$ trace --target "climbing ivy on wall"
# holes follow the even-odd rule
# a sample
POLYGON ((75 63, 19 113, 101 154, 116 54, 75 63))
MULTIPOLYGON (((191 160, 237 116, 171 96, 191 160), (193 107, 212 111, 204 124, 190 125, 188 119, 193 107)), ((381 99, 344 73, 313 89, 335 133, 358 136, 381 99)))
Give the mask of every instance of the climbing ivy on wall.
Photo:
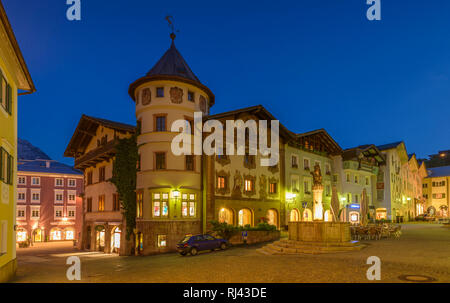
POLYGON ((121 202, 124 216, 126 219, 126 237, 128 241, 133 234, 133 231, 136 226, 136 185, 137 165, 139 157, 138 154, 138 149, 136 141, 137 136, 135 135, 129 138, 119 139, 116 148, 116 154, 113 166, 113 176, 109 181, 115 185, 121 202))

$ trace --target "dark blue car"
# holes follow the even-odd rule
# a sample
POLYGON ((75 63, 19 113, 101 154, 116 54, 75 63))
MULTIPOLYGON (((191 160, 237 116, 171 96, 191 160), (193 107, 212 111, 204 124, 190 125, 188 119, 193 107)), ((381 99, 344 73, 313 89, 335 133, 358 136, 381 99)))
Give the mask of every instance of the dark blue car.
POLYGON ((199 235, 187 236, 181 241, 177 244, 177 248, 179 253, 184 256, 189 253, 192 255, 197 255, 199 251, 209 250, 222 249, 223 250, 227 248, 228 244, 228 240, 216 238, 208 234, 204 235, 199 235))

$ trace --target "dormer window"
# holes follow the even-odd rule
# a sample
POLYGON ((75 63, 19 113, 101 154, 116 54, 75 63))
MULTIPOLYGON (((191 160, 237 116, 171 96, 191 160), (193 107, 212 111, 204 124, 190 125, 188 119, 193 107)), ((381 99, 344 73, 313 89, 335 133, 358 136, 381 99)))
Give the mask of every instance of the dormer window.
POLYGON ((160 98, 164 97, 164 87, 157 87, 156 90, 156 97, 160 98))

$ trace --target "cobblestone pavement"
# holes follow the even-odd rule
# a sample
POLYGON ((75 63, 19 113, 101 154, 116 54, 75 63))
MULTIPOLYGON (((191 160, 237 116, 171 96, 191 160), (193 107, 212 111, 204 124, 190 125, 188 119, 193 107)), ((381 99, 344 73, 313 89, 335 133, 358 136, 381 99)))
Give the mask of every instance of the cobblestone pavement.
POLYGON ((381 260, 381 282, 405 282, 397 278, 402 275, 424 275, 435 278, 437 282, 450 282, 450 229, 437 224, 403 224, 402 229, 403 233, 400 239, 385 239, 377 241, 362 241, 369 246, 361 251, 335 253, 319 255, 307 255, 269 256, 260 254, 255 250, 263 245, 234 247, 224 251, 206 252, 194 257, 190 256, 183 257, 175 253, 142 257, 123 257, 93 252, 82 252, 73 250, 70 243, 43 243, 31 248, 18 250, 18 269, 17 276, 13 282, 67 282, 66 271, 68 267, 65 263, 68 256, 78 255, 81 260, 82 282, 244 282, 253 282, 257 283, 272 282, 369 282, 366 278, 366 272, 369 267, 366 263, 368 256, 378 256, 381 260))

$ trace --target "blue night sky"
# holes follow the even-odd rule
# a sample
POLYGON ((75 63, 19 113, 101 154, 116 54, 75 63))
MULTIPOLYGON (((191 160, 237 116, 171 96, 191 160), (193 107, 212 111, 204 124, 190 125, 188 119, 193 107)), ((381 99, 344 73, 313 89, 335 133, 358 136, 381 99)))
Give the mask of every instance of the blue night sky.
POLYGON ((367 21, 365 0, 217 1, 82 0, 82 20, 70 22, 66 19, 66 0, 2 0, 38 91, 19 100, 19 136, 44 150, 51 158, 71 164, 73 160, 62 156, 82 113, 131 124, 135 124, 134 105, 127 93, 129 84, 146 73, 170 46, 169 29, 164 17, 168 14, 174 16, 176 25, 180 30, 176 39, 177 47, 199 79, 213 91, 217 100, 211 114, 259 104, 263 105, 290 130, 300 133, 324 127, 343 148, 370 143, 381 144, 404 140, 408 151, 422 157, 450 147, 450 1, 446 0, 382 0, 382 21, 367 21))

